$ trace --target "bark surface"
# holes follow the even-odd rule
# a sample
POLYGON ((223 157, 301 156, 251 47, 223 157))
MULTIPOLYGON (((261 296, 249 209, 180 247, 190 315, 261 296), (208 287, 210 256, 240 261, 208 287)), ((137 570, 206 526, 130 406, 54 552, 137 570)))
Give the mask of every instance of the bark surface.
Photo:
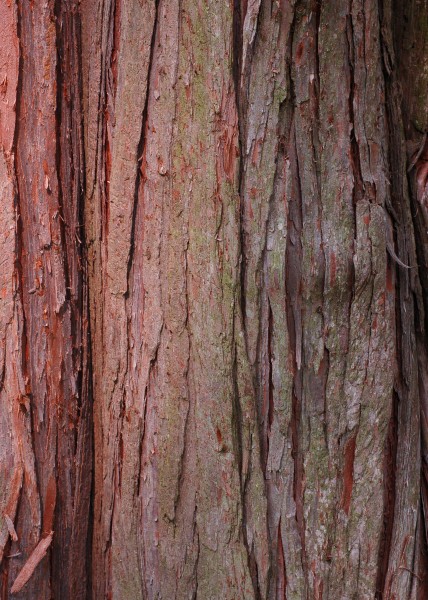
POLYGON ((55 531, 48 557, 41 561, 23 590, 14 597, 47 598, 86 597, 88 576, 87 562, 90 546, 88 531, 91 482, 91 410, 89 402, 90 371, 86 283, 84 278, 82 213, 84 188, 83 143, 80 104, 80 47, 75 6, 71 3, 8 1, 1 4, 0 14, 5 40, 0 50, 1 86, 0 138, 1 200, 0 220, 2 252, 0 319, 1 350, 0 455, 0 502, 1 524, 0 537, 2 597, 9 597, 8 591, 37 544, 55 531), (17 536, 9 536, 8 517, 14 524, 17 536))
POLYGON ((222 599, 275 600, 422 599, 428 594, 428 234, 428 5, 426 1, 372 0, 197 0, 2 0, 0 10, 4 41, 0 47, 0 586, 2 598, 222 599))

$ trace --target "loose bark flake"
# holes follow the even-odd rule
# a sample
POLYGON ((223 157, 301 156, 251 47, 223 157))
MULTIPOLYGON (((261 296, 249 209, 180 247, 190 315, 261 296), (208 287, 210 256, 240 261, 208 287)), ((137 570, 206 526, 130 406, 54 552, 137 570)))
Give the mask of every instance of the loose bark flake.
POLYGON ((52 541, 53 533, 52 531, 51 533, 41 540, 29 557, 12 586, 11 593, 15 594, 21 591, 32 575, 40 562, 45 555, 52 541))

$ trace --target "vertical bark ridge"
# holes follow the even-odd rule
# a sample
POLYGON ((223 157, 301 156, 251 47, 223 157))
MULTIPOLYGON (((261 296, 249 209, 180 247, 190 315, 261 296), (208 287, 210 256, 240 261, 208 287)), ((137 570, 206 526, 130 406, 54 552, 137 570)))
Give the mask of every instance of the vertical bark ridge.
MULTIPOLYGON (((292 199, 297 194, 297 214, 302 213, 302 232, 294 233, 296 218, 291 219, 293 200, 289 200, 287 226, 288 247, 295 255, 299 238, 302 245, 302 266, 296 258, 278 269, 285 269, 285 288, 275 301, 269 265, 281 247, 275 228, 276 200, 271 183, 280 163, 281 127, 272 128, 275 151, 273 161, 269 159, 270 135, 262 134, 257 144, 252 124, 261 131, 267 115, 275 114, 251 88, 252 76, 259 94, 266 93, 267 49, 275 38, 273 12, 262 3, 249 81, 242 179, 245 319, 250 361, 258 368, 260 432, 268 479, 272 564, 277 566, 275 521, 279 523, 278 496, 273 496, 272 460, 283 460, 284 436, 274 437, 277 405, 283 409, 293 432, 294 497, 290 507, 297 528, 304 526, 303 540, 292 548, 304 548, 312 562, 308 566, 302 555, 289 566, 294 552, 285 552, 287 584, 290 597, 321 597, 357 591, 361 597, 372 597, 376 591, 377 565, 383 518, 377 507, 383 503, 383 464, 387 429, 392 407, 395 354, 395 260, 389 251, 391 234, 388 138, 384 85, 378 4, 353 2, 340 8, 301 2, 292 10, 291 82, 285 81, 284 104, 290 103, 294 135, 285 135, 292 170, 291 147, 295 144, 296 185, 290 187, 292 199), (294 285, 294 307, 286 322, 298 374, 290 387, 284 373, 276 386, 272 379, 276 356, 287 356, 286 346, 270 330, 284 318, 271 309, 277 301, 289 303, 294 285), (257 160, 271 176, 259 188, 251 187, 253 173, 261 181, 257 160), (296 565, 300 564, 302 587, 296 592, 296 565), (370 422, 375 425, 374 435, 366 432, 370 422), (263 75, 257 72, 258 59, 264 66, 263 75), (373 494, 376 499, 366 505, 367 494, 373 494), (283 351, 271 352, 276 342, 283 351), (259 278, 261 259, 265 275, 259 278), (284 395, 276 401, 277 389, 284 395)), ((418 469, 417 410, 411 423, 402 414, 402 433, 413 453, 411 490, 404 493, 397 482, 400 510, 404 520, 398 534, 401 541, 415 532, 416 522, 405 515, 415 514, 414 477, 418 469)), ((403 590, 412 585, 412 577, 401 573, 394 584, 403 590)), ((279 461, 275 470, 284 481, 286 471, 279 461)), ((405 553, 412 556, 415 544, 406 544, 405 553)), ((418 400, 413 390, 409 394, 410 403, 418 400)), ((402 238, 414 236, 408 228, 402 238)), ((285 110, 280 118, 290 121, 285 110)), ((278 336, 284 338, 284 328, 278 336)))
MULTIPOLYGON (((136 48, 122 30, 125 19, 122 5, 116 95, 112 103, 117 130, 111 125, 109 148, 112 157, 108 188, 109 229, 100 224, 108 216, 94 217, 94 235, 104 230, 105 258, 98 261, 108 277, 98 285, 104 298, 93 351, 115 343, 117 349, 95 375, 104 377, 100 402, 103 448, 102 504, 98 510, 106 526, 94 534, 108 554, 99 594, 111 585, 115 594, 133 593, 134 597, 180 596, 192 587, 203 595, 215 585, 222 597, 265 597, 267 563, 263 529, 263 497, 252 381, 246 360, 238 309, 239 245, 237 179, 238 170, 236 101, 232 72, 232 14, 229 8, 207 7, 199 10, 186 2, 167 7, 160 1, 152 56, 147 59, 142 95, 147 99, 140 179, 134 225, 126 220, 126 229, 112 228, 116 199, 112 197, 113 181, 122 182, 121 211, 129 212, 133 195, 123 188, 127 165, 117 166, 131 133, 118 127, 119 112, 124 110, 123 99, 119 102, 122 72, 136 48), (134 227, 134 248, 127 289, 118 286, 124 261, 113 252, 117 234, 125 238, 124 253, 128 251, 134 227), (234 452, 233 397, 237 393, 243 423, 237 444, 242 447, 242 466, 234 452), (206 280, 201 278, 200 268, 214 260, 215 269, 206 280), (220 506, 229 505, 230 518, 221 525, 220 506), (203 86, 209 87, 214 99, 204 107, 203 86), (184 441, 192 434, 196 452, 189 453, 184 441), (213 335, 221 341, 218 348, 201 341, 213 335), (201 202, 207 203, 212 217, 207 220, 201 202), (203 304, 211 298, 212 306, 207 314, 203 304), (234 563, 237 575, 230 577, 229 565, 234 563), (212 13, 215 19, 213 31, 207 16, 212 13), (141 518, 146 525, 142 532, 137 525, 141 518), (209 48, 208 62, 202 55, 209 48), (176 106, 176 98, 187 100, 176 106), (210 469, 200 471, 204 462, 210 469)), ((134 20, 148 21, 135 7, 134 20)), ((99 29, 103 30, 102 19, 112 19, 105 6, 99 29)), ((94 81, 107 81, 107 77, 94 72, 94 81)), ((123 126, 132 126, 135 119, 128 117, 123 126)))
MULTIPOLYGON (((121 2, 85 3, 81 9, 88 28, 83 30, 84 52, 84 104, 88 115, 86 135, 87 211, 90 274, 93 364, 94 375, 95 445, 95 516, 93 558, 94 596, 103 597, 111 588, 114 594, 126 587, 137 598, 143 594, 137 550, 130 540, 127 556, 120 555, 121 539, 131 525, 136 535, 135 513, 128 510, 122 514, 116 510, 120 500, 115 490, 128 486, 127 442, 121 432, 126 414, 127 375, 129 367, 129 346, 127 305, 129 264, 132 258, 132 243, 136 181, 139 167, 138 152, 151 67, 151 41, 154 34, 156 2, 145 2, 143 11, 139 0, 127 4, 121 2), (125 566, 132 570, 123 573, 125 566)), ((139 435, 139 428, 132 419, 133 435, 139 435)))
MULTIPOLYGON (((427 368, 426 357, 427 332, 426 323, 427 274, 426 187, 426 132, 428 128, 426 93, 428 81, 425 70, 420 67, 428 45, 427 29, 428 19, 426 3, 411 2, 403 6, 396 2, 385 2, 383 6, 383 19, 385 35, 385 47, 388 51, 385 57, 385 68, 392 64, 394 69, 389 79, 389 102, 391 122, 395 122, 398 114, 399 129, 391 126, 391 135, 396 151, 391 157, 395 194, 393 207, 400 223, 396 228, 396 240, 397 255, 406 257, 408 264, 420 267, 401 274, 402 287, 405 300, 401 303, 402 325, 401 357, 406 386, 408 410, 417 413, 420 418, 421 431, 414 432, 412 438, 407 434, 407 447, 411 447, 420 434, 421 442, 421 480, 416 486, 421 495, 421 512, 418 519, 418 524, 425 522, 425 539, 416 532, 414 543, 416 550, 413 556, 412 570, 421 576, 419 588, 413 580, 412 597, 422 598, 426 591, 427 572, 426 535, 426 413, 427 368), (406 334, 408 302, 412 302, 415 338, 406 334), (412 237, 405 239, 411 231, 412 237), (415 365, 415 353, 418 357, 415 365)), ((401 563, 407 567, 412 559, 407 552, 401 563)), ((390 561, 390 571, 395 562, 393 554, 390 561)))
POLYGON ((2 206, 3 224, 15 211, 14 224, 3 231, 2 236, 11 243, 9 260, 14 270, 4 270, 4 316, 11 309, 10 319, 1 330, 6 348, 2 393, 6 395, 1 402, 12 420, 9 429, 11 443, 16 444, 14 465, 9 467, 11 483, 3 488, 9 489, 5 510, 15 526, 17 537, 10 550, 15 557, 2 563, 2 596, 7 597, 12 583, 39 541, 55 531, 49 557, 43 558, 21 594, 49 599, 52 595, 68 598, 77 593, 86 594, 87 572, 85 557, 88 548, 89 502, 91 482, 90 453, 91 424, 87 370, 88 322, 83 323, 84 291, 81 259, 82 248, 75 238, 76 229, 81 225, 82 190, 82 132, 79 117, 79 58, 77 46, 76 18, 71 1, 56 12, 54 1, 33 7, 29 3, 11 2, 4 7, 10 43, 5 46, 7 74, 3 81, 3 96, 1 144, 4 158, 2 178, 5 183, 2 206), (74 84, 76 120, 65 118, 68 103, 65 86, 74 84), (86 461, 76 468, 75 457, 86 461), (55 19, 66 27, 56 29, 55 19))
MULTIPOLYGON (((70 306, 70 328, 73 338, 71 352, 75 373, 76 398, 73 449, 74 454, 73 491, 72 505, 68 507, 69 533, 69 548, 54 549, 53 567, 53 579, 61 583, 55 593, 62 597, 85 597, 90 586, 90 521, 91 517, 90 500, 92 481, 92 426, 91 359, 89 332, 87 262, 85 249, 84 202, 84 190, 85 186, 81 64, 80 48, 81 44, 80 16, 77 3, 72 0, 57 4, 55 11, 57 34, 57 166, 60 186, 60 200, 58 209, 64 252, 66 293, 70 306), (68 565, 64 572, 64 564, 68 565)), ((67 465, 67 457, 60 455, 63 451, 59 445, 59 463, 67 465)), ((62 522, 67 521, 60 513, 57 519, 62 522)))
MULTIPOLYGON (((412 117, 409 110, 407 91, 400 92, 398 85, 403 76, 403 66, 409 58, 406 47, 401 45, 400 36, 407 28, 400 25, 400 9, 394 8, 397 12, 392 22, 391 3, 385 1, 382 14, 384 59, 390 141, 389 154, 391 169, 391 204, 388 208, 394 227, 394 233, 390 237, 396 253, 403 263, 413 268, 407 269, 399 267, 397 280, 399 298, 397 335, 398 373, 394 384, 398 396, 397 435, 397 457, 403 456, 397 463, 395 477, 396 485, 395 508, 388 568, 383 592, 386 597, 419 597, 417 589, 423 590, 425 585, 419 575, 426 569, 422 561, 419 508, 421 483, 420 478, 421 461, 420 450, 420 418, 423 414, 423 388, 418 383, 423 377, 423 359, 418 361, 418 340, 425 334, 418 324, 422 308, 420 284, 418 277, 414 228, 412 220, 413 209, 411 197, 413 191, 407 180, 407 162, 405 142, 412 127, 412 117)), ((416 76, 415 86, 421 84, 416 76)), ((423 267, 420 272, 423 281, 423 267)), ((409 6, 410 12, 415 8, 409 6)))
MULTIPOLYGON (((24 379, 22 350, 24 339, 19 264, 16 259, 19 252, 19 205, 17 201, 17 183, 15 173, 16 135, 16 117, 14 108, 19 100, 19 71, 22 61, 19 43, 19 22, 16 4, 4 4, 1 8, 1 17, 4 28, 4 42, 0 50, 1 88, 2 109, 0 123, 0 183, 1 196, 0 231, 2 263, 0 313, 0 344, 1 402, 0 425, 1 429, 0 456, 0 494, 1 526, 0 535, 1 591, 4 597, 17 570, 7 557, 16 550, 7 525, 6 514, 16 526, 23 482, 26 477, 26 494, 31 497, 36 485, 34 461, 31 445, 31 425, 24 379)), ((33 515, 36 526, 41 521, 37 506, 33 515)))
MULTIPOLYGON (((283 109, 290 101, 288 65, 291 30, 293 19, 293 7, 263 2, 258 7, 257 27, 251 49, 244 50, 248 63, 242 66, 241 94, 245 94, 242 101, 242 172, 241 176, 243 277, 242 295, 244 299, 246 340, 250 361, 256 378, 259 409, 259 421, 263 462, 266 466, 267 491, 271 514, 269 519, 271 576, 268 597, 274 597, 276 593, 276 570, 283 564, 276 557, 278 540, 287 530, 287 543, 284 538, 285 569, 291 573, 291 587, 302 593, 296 580, 296 570, 301 569, 300 546, 296 530, 286 517, 281 520, 281 515, 290 510, 288 503, 293 507, 293 476, 292 465, 281 465, 288 412, 283 400, 291 383, 286 369, 282 369, 288 353, 288 341, 284 324, 283 270, 286 238, 288 190, 290 186, 289 160, 284 149, 281 153, 280 142, 284 148, 291 124, 289 111, 283 109), (278 336, 273 332, 281 330, 284 335, 278 336), (267 290, 260 296, 264 283, 267 290), (279 122, 285 114, 286 123, 279 122), (286 498, 281 499, 282 494, 287 494, 286 498)), ((253 16, 246 15, 248 37, 248 25, 253 16)))

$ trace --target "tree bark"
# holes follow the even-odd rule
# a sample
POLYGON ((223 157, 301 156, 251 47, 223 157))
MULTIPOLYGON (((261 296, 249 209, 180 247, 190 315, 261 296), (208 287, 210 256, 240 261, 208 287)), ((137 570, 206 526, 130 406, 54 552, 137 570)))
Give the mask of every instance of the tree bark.
POLYGON ((422 599, 428 594, 428 305, 428 58, 428 5, 426 1, 215 0, 4 0, 0 5, 4 42, 0 49, 0 242, 2 250, 0 305, 0 549, 2 598, 227 599, 281 600, 422 599))
POLYGON ((87 294, 83 245, 82 217, 84 182, 83 143, 80 112, 80 47, 77 31, 78 17, 73 3, 65 2, 60 7, 51 2, 2 2, 1 16, 6 38, 1 51, 1 190, 2 289, 0 313, 2 347, 1 364, 1 522, 2 597, 8 597, 8 590, 38 542, 55 531, 49 557, 42 561, 26 585, 21 597, 42 598, 84 597, 87 593, 89 540, 88 532, 91 483, 91 424, 87 294), (14 522, 18 540, 10 543, 5 514, 14 522))

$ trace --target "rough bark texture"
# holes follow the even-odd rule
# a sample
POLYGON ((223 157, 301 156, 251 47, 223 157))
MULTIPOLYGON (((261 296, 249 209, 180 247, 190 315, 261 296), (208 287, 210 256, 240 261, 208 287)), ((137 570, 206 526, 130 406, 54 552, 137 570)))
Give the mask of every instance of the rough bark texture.
POLYGON ((80 110, 78 16, 73 3, 64 2, 56 7, 53 2, 1 2, 1 22, 7 39, 0 52, 1 78, 0 154, 1 186, 0 236, 2 247, 2 285, 0 311, 1 351, 0 455, 1 465, 0 507, 1 517, 2 597, 8 597, 8 590, 39 540, 54 532, 49 558, 43 559, 18 598, 84 597, 86 593, 89 513, 91 482, 91 424, 89 398, 88 314, 86 308, 82 242, 83 150, 80 110), (18 541, 10 541, 4 514, 14 520, 18 541))
POLYGON ((125 0, 1 0, 0 9, 4 43, 0 47, 0 377, 0 596, 24 598, 299 600, 422 599, 428 595, 428 232, 428 4, 426 0, 125 0))

